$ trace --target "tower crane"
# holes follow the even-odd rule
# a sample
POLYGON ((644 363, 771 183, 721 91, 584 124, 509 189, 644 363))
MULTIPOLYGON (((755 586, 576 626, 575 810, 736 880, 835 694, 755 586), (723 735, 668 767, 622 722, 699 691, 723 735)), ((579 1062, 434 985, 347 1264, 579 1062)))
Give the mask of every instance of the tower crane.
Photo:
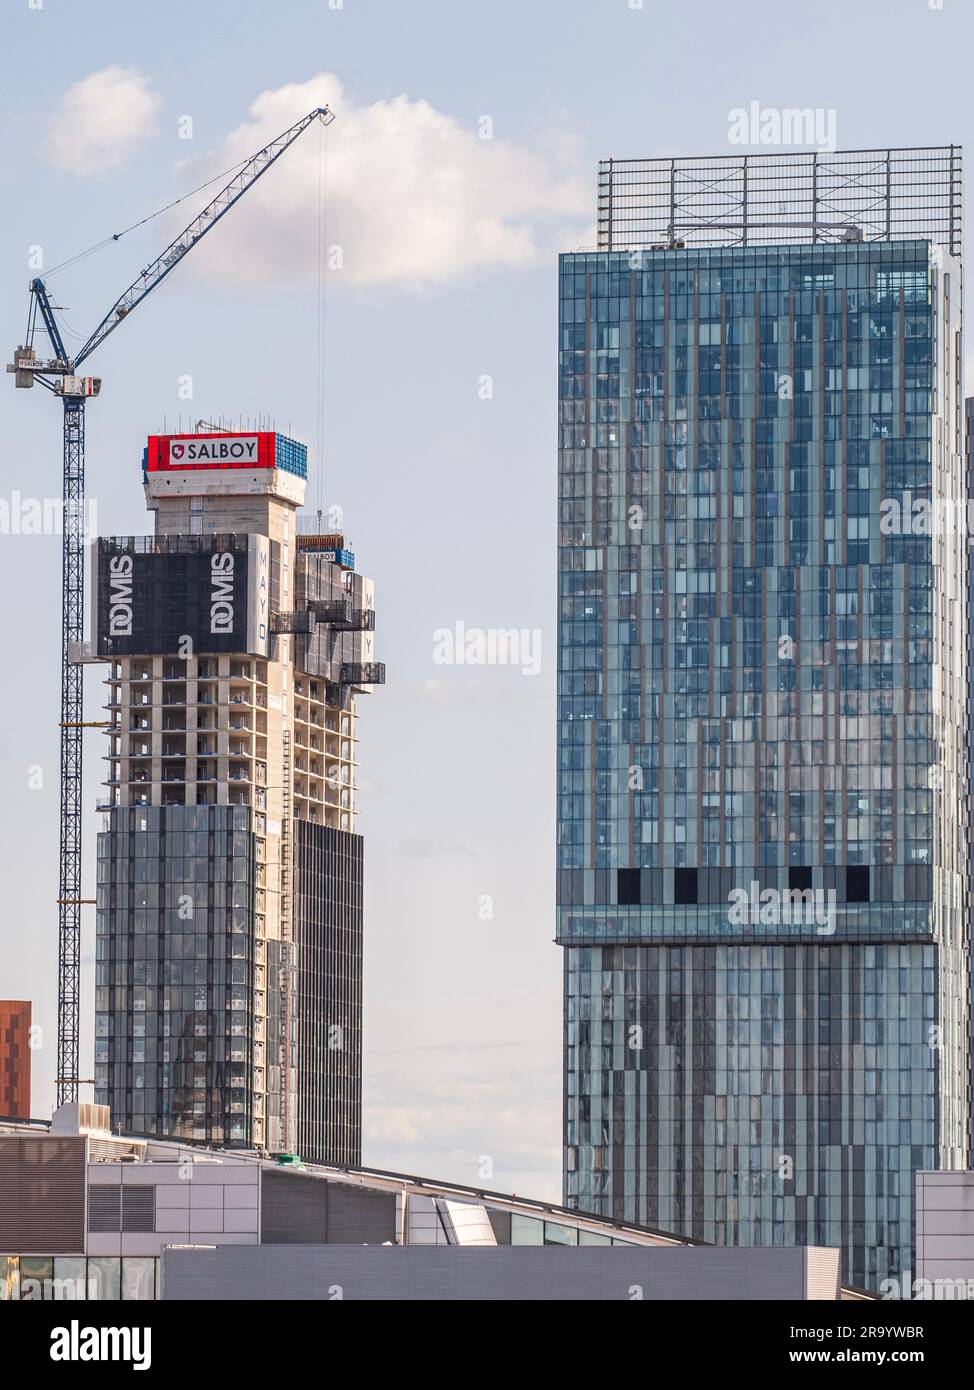
POLYGON ((82 365, 313 122, 330 125, 335 115, 327 106, 315 108, 245 161, 218 194, 122 293, 73 357, 65 348, 51 299, 42 278, 31 281, 26 343, 18 347, 7 370, 15 375, 15 387, 30 388, 37 382, 63 401, 63 495, 60 741, 60 845, 58 903, 58 1013, 56 1089, 58 1105, 79 1099, 79 1014, 81 896, 83 687, 82 664, 84 581, 83 519, 85 492, 85 409, 87 399, 99 395, 101 379, 79 374, 82 365), (46 333, 51 355, 38 357, 33 341, 38 330, 46 333))

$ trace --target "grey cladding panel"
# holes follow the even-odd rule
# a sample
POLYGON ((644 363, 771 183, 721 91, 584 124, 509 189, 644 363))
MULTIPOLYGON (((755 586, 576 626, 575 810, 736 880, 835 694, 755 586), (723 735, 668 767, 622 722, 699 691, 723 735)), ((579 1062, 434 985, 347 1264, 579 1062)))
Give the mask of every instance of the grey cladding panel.
POLYGON ((326 1300, 333 1285, 342 1287, 344 1300, 527 1300, 632 1301, 634 1284, 641 1288, 645 1300, 770 1300, 801 1301, 805 1295, 805 1249, 682 1247, 493 1247, 417 1246, 390 1248, 349 1244, 286 1251, 268 1246, 224 1246, 211 1251, 169 1250, 163 1251, 163 1287, 165 1299, 241 1299, 326 1300))
POLYGON ((287 1173, 264 1170, 261 1179, 261 1244, 320 1244, 326 1241, 326 1213, 328 1184, 324 1181, 294 1173, 287 1173))
POLYGON ((329 1183, 327 1237, 328 1244, 380 1244, 394 1241, 396 1234, 396 1195, 339 1183, 329 1183))

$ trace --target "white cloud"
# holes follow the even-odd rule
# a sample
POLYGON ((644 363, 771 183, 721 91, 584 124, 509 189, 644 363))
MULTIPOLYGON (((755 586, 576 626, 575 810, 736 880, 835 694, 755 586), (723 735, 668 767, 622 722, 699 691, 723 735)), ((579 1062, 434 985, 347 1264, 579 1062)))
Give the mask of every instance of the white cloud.
POLYGON ((230 283, 283 283, 315 279, 318 253, 319 173, 327 164, 325 245, 341 248, 342 270, 329 269, 329 284, 424 286, 456 280, 479 268, 519 268, 577 243, 594 200, 594 174, 580 165, 574 141, 563 133, 538 140, 531 148, 499 139, 480 140, 476 122, 464 123, 406 95, 357 107, 334 75, 326 74, 260 94, 251 107, 250 119, 231 134, 216 154, 194 167, 193 178, 233 166, 318 106, 328 104, 337 118, 320 139, 317 125, 306 131, 193 256, 196 271, 230 283))
POLYGON ((66 92, 56 112, 48 122, 46 146, 48 159, 59 169, 83 175, 97 174, 119 167, 154 130, 160 100, 150 89, 146 78, 136 69, 110 65, 77 82, 66 92))

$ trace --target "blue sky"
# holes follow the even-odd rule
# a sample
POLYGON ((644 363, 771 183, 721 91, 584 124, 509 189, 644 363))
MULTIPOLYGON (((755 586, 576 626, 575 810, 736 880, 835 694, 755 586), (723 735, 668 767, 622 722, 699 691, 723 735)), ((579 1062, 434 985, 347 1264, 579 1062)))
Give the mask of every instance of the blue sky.
MULTIPOLYGON (((326 240, 343 252, 327 280, 324 375, 317 370, 318 138, 310 133, 92 360, 105 385, 88 414, 88 487, 101 533, 142 533, 148 529, 139 470, 145 435, 179 418, 267 414, 316 448, 324 411, 324 461, 313 457, 310 499, 341 506, 361 569, 377 580, 377 656, 388 664, 389 683, 362 704, 360 828, 367 838, 365 1162, 553 1198, 559 1194, 561 969, 553 938, 556 251, 591 242, 598 158, 728 152, 729 112, 749 104, 834 110, 839 148, 965 143, 972 117, 968 96, 973 21, 963 0, 816 0, 816 4, 532 0, 532 4, 373 0, 172 0, 164 7, 89 0, 6 0, 2 22, 0 297, 9 350, 23 338, 32 247, 47 269, 149 214, 246 154, 322 98, 338 113, 327 137, 326 240), (541 631, 541 673, 435 664, 434 632, 456 624, 541 631)), ((0 997, 32 997, 46 1043, 35 1055, 34 1113, 47 1114, 52 1100, 56 987, 58 537, 15 534, 0 532, 0 584, 6 597, 6 659, 0 667, 0 756, 6 794, 0 804, 0 997)), ((83 336, 198 205, 197 199, 51 279, 69 326, 83 336)), ((5 390, 0 405, 7 468, 0 503, 59 496, 60 411, 46 395, 5 390)), ((88 840, 93 847, 101 749, 97 733, 87 741, 88 840)), ((87 718, 99 718, 98 668, 89 675, 87 718)), ((84 978, 86 1037, 91 1025, 91 964, 84 978)))

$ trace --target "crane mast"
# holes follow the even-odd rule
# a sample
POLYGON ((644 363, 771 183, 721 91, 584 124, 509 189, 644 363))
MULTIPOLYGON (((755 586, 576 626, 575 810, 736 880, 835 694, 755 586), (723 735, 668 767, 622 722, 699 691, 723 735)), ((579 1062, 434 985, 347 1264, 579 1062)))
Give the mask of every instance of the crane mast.
POLYGON ((73 358, 65 349, 54 309, 42 278, 31 281, 27 342, 18 348, 7 370, 15 375, 15 387, 30 388, 36 382, 63 399, 61 694, 60 703, 60 838, 58 902, 58 1013, 56 1105, 77 1101, 80 1082, 80 971, 81 907, 93 900, 82 899, 83 678, 82 651, 84 621, 85 400, 99 394, 100 378, 79 376, 78 368, 163 280, 308 127, 316 121, 329 125, 335 114, 324 106, 315 108, 244 162, 217 195, 121 294, 73 358), (39 316, 53 356, 39 358, 33 344, 39 316))

